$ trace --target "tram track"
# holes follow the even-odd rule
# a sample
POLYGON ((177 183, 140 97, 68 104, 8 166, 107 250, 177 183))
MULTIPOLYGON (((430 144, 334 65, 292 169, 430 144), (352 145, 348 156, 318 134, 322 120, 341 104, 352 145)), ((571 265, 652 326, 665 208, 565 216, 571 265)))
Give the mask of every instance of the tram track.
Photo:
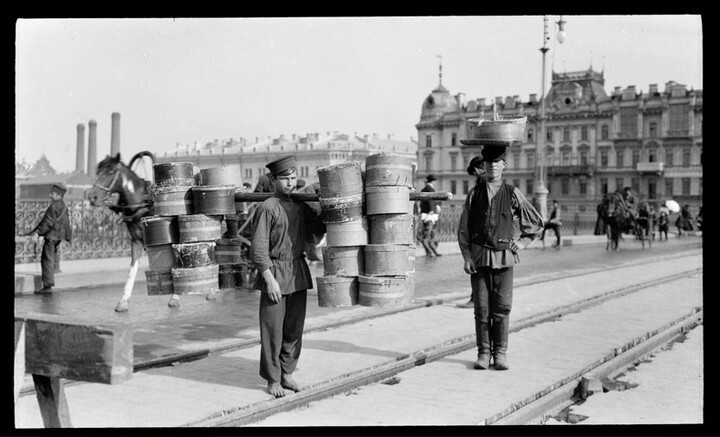
MULTIPOLYGON (((235 409, 223 411, 187 426, 250 426, 280 413, 296 410, 312 403, 376 383, 390 380, 411 369, 475 349, 475 333, 451 339, 380 364, 351 372, 307 386, 302 391, 290 396, 251 404, 235 409)), ((594 372, 598 375, 602 371, 607 372, 634 360, 648 348, 653 349, 659 343, 668 341, 681 332, 702 322, 702 311, 701 306, 670 322, 651 330, 623 345, 616 347, 580 370, 572 372, 555 381, 547 387, 511 404, 507 408, 492 415, 478 420, 478 424, 513 424, 526 423, 543 415, 551 408, 568 401, 585 375, 594 372)), ((632 284, 531 315, 511 322, 510 332, 514 333, 557 321, 569 315, 581 313, 604 303, 619 299, 647 289, 703 273, 701 269, 693 269, 632 284)))

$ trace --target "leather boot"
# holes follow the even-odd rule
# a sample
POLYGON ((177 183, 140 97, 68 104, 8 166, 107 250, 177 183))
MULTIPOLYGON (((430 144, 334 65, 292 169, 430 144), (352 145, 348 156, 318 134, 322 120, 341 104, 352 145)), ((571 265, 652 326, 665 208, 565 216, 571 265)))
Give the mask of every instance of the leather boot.
POLYGON ((505 317, 504 319, 499 319, 493 320, 493 358, 495 370, 505 370, 509 369, 506 354, 508 346, 509 328, 509 318, 505 317))
POLYGON ((488 323, 477 323, 476 329, 478 352, 478 357, 474 364, 474 369, 489 369, 491 352, 490 345, 490 328, 488 323))

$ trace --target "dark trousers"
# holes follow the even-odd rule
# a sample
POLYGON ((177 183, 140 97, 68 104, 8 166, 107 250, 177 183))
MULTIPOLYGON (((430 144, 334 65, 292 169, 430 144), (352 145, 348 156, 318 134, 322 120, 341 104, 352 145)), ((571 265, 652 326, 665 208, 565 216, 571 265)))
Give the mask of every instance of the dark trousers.
POLYGON ((259 311, 261 347, 260 366, 260 376, 269 382, 280 382, 282 374, 292 374, 296 368, 302 347, 302 336, 306 314, 307 290, 302 290, 283 296, 279 303, 272 302, 265 293, 261 293, 259 311))
POLYGON ((560 246, 561 235, 560 231, 560 227, 561 226, 556 223, 546 223, 545 225, 540 239, 544 242, 545 234, 546 230, 550 229, 554 231, 556 236, 556 242, 557 246, 560 246))
POLYGON ((57 240, 51 240, 45 239, 44 242, 41 257, 42 281, 44 287, 52 287, 55 285, 54 278, 55 269, 59 269, 59 253, 58 251, 61 241, 57 240))
POLYGON ((487 353, 498 354, 504 354, 508 348, 509 318, 512 307, 513 281, 513 267, 494 269, 487 267, 477 267, 477 273, 471 275, 472 297, 474 304, 474 309, 476 340, 479 354, 487 353))

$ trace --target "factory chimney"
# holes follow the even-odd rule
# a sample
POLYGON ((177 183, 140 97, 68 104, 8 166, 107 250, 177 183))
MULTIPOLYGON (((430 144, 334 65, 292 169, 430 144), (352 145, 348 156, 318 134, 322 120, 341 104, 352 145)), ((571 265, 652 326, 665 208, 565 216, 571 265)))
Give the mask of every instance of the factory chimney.
POLYGON ((111 136, 111 141, 110 156, 116 156, 120 151, 120 113, 112 113, 111 136))
POLYGON ((97 154, 97 124, 95 120, 90 120, 89 123, 88 146, 88 157, 87 174, 92 177, 96 177, 97 163, 98 165, 97 154))
POLYGON ((84 136, 85 128, 83 124, 77 124, 77 132, 76 155, 76 166, 75 171, 83 173, 85 172, 85 149, 84 136))

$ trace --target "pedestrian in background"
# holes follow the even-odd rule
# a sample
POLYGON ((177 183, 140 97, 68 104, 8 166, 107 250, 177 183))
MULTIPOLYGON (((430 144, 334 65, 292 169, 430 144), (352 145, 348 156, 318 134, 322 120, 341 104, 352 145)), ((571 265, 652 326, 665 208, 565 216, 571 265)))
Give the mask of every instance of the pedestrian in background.
MULTIPOLYGON (((475 181, 475 185, 471 188, 466 197, 470 197, 475 189, 481 182, 485 178, 486 174, 482 160, 482 156, 478 155, 471 160, 466 170, 469 176, 474 176, 475 181)), ((472 288, 471 286, 470 296, 468 301, 464 303, 458 304, 457 303, 457 307, 462 308, 474 308, 473 298, 472 293, 472 288)))
POLYGON ((664 234, 666 242, 668 240, 669 220, 668 210, 666 207, 662 207, 659 214, 658 219, 658 232, 659 236, 658 240, 662 242, 664 234))
MULTIPOLYGON (((421 242, 425 250, 427 257, 443 256, 438 252, 438 242, 436 238, 435 228, 439 219, 439 213, 441 209, 439 201, 429 200, 420 200, 420 216, 422 225, 421 242)), ((436 192, 433 183, 437 178, 431 174, 426 177, 426 185, 420 192, 436 192)))
POLYGON ((275 186, 272 179, 272 174, 269 172, 260 176, 254 190, 255 193, 262 192, 269 192, 271 193, 275 191, 275 186))
POLYGON ((561 242, 561 238, 560 227, 562 224, 561 212, 558 199, 552 200, 553 208, 550 214, 549 220, 545 224, 540 239, 543 245, 543 250, 545 247, 545 234, 548 229, 550 229, 554 231, 556 238, 556 242, 551 246, 557 248, 555 249, 560 249, 561 242))
POLYGON ((519 189, 502 181, 502 173, 506 166, 506 147, 485 145, 482 151, 482 157, 486 174, 485 180, 479 183, 465 201, 458 228, 458 242, 464 261, 464 271, 471 276, 472 294, 474 305, 475 331, 478 354, 473 366, 477 369, 489 369, 491 355, 495 370, 505 370, 509 368, 507 357, 510 315, 512 306, 514 264, 520 260, 517 253, 521 245, 526 246, 540 235, 544 224, 541 216, 519 189), (519 239, 514 238, 516 220, 519 227, 519 239))
POLYGON ((285 396, 285 388, 296 392, 302 389, 292 376, 296 368, 301 352, 307 301, 307 290, 314 288, 311 273, 305 259, 305 243, 310 233, 321 234, 325 232, 325 226, 316 212, 305 203, 291 199, 290 195, 297 187, 296 162, 293 156, 285 156, 266 165, 269 170, 275 191, 273 196, 259 204, 253 218, 253 235, 250 256, 258 272, 254 282, 254 288, 260 290, 259 317, 261 346, 260 359, 260 376, 267 381, 267 392, 276 397, 285 396))
POLYGON ((44 215, 40 222, 30 231, 26 235, 31 236, 36 233, 40 236, 44 237, 44 241, 41 258, 42 280, 43 287, 39 290, 34 291, 37 294, 50 294, 55 284, 55 273, 60 271, 59 258, 60 255, 58 251, 60 244, 63 240, 70 242, 71 238, 71 230, 68 211, 67 207, 64 201, 64 196, 67 191, 65 187, 59 184, 52 184, 49 196, 52 202, 46 210, 44 215))
POLYGON ((682 236, 684 231, 693 231, 692 218, 689 208, 689 204, 685 204, 681 209, 680 213, 675 223, 678 232, 678 236, 682 236))

